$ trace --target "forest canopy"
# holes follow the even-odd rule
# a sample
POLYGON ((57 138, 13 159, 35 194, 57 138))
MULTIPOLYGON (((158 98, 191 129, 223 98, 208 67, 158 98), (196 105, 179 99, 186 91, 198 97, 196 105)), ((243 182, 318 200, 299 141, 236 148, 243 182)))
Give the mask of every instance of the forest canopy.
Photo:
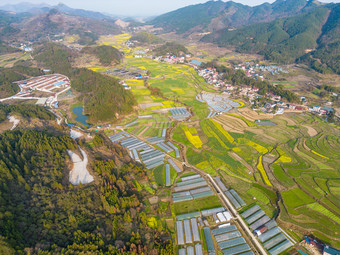
MULTIPOLYGON (((17 254, 62 254, 90 253, 95 254, 129 254, 133 253, 156 254, 171 254, 172 243, 162 241, 161 237, 165 232, 161 224, 156 219, 156 226, 148 226, 148 218, 143 204, 145 193, 137 191, 134 180, 147 180, 145 170, 131 162, 123 162, 119 164, 115 160, 98 158, 92 163, 93 174, 97 181, 89 185, 71 186, 68 181, 68 165, 69 159, 66 149, 77 152, 77 144, 67 135, 54 135, 44 132, 30 130, 6 132, 0 135, 0 202, 0 251, 8 251, 12 253, 14 249, 17 254)), ((121 159, 125 157, 126 151, 117 145, 109 150, 121 159)))

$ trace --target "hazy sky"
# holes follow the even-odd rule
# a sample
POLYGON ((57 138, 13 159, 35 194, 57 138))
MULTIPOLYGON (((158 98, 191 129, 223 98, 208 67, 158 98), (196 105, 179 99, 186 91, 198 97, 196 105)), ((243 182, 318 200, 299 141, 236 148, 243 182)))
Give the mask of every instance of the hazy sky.
MULTIPOLYGON (((180 8, 188 5, 206 2, 208 0, 63 0, 65 1, 57 0, 1 0, 0 5, 18 3, 23 2, 42 3, 42 2, 55 5, 61 2, 73 8, 78 8, 109 13, 114 14, 121 15, 134 16, 139 15, 144 16, 157 15, 180 8)), ((233 1, 252 6, 260 4, 264 2, 274 2, 274 0, 235 0, 233 1)), ((339 4, 340 0, 318 0, 324 2, 335 2, 339 4)))

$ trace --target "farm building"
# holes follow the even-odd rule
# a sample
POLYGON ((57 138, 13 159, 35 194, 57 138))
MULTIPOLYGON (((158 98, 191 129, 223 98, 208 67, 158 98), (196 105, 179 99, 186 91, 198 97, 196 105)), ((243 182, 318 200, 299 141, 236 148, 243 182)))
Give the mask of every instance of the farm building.
POLYGON ((23 92, 31 90, 35 90, 47 92, 51 93, 54 89, 57 89, 70 87, 70 81, 68 77, 60 74, 53 74, 49 75, 46 75, 35 77, 25 80, 23 80, 15 82, 15 83, 19 85, 21 92, 23 92))
POLYGON ((323 254, 324 255, 340 255, 340 250, 338 250, 327 245, 324 247, 323 254))

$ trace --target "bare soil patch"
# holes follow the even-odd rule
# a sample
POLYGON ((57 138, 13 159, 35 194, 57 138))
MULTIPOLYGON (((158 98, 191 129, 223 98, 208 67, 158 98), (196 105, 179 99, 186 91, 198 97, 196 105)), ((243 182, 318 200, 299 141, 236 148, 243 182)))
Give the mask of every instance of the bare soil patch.
POLYGON ((306 125, 301 125, 306 128, 309 136, 313 137, 317 135, 318 133, 315 129, 311 127, 306 125))

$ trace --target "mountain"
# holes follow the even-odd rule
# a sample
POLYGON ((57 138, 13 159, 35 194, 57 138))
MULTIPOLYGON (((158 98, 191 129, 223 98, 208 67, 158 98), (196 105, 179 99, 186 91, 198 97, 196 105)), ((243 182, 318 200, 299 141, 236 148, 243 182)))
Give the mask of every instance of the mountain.
POLYGON ((212 33, 202 38, 202 41, 216 43, 220 46, 233 46, 240 52, 256 53, 264 55, 266 59, 277 62, 284 63, 291 63, 295 61, 312 64, 310 65, 319 72, 332 72, 340 73, 340 66, 339 62, 340 58, 340 4, 330 4, 332 5, 323 6, 306 13, 292 17, 279 19, 271 22, 259 23, 230 31, 226 30, 220 30, 212 33))
POLYGON ((16 39, 24 38, 26 40, 34 41, 39 39, 61 34, 63 33, 70 34, 78 34, 81 38, 83 42, 82 44, 90 44, 97 40, 99 35, 108 34, 116 34, 120 33, 120 28, 116 25, 115 25, 113 20, 101 20, 67 14, 56 9, 53 9, 42 14, 31 16, 16 22, 12 22, 6 27, 16 30, 10 34, 3 34, 2 40, 7 40, 14 37, 16 39))
POLYGON ((155 26, 163 28, 165 32, 175 32, 181 34, 185 33, 189 34, 195 32, 211 32, 223 29, 233 29, 260 22, 268 22, 280 18, 293 16, 314 9, 321 5, 320 3, 315 0, 278 0, 272 4, 265 3, 261 5, 253 7, 230 1, 229 2, 217 1, 210 1, 203 4, 191 5, 162 15, 157 17, 149 23, 155 26))
POLYGON ((51 6, 47 4, 41 3, 43 4, 35 4, 27 2, 21 2, 23 3, 13 4, 8 4, 1 6, 0 5, 0 10, 6 11, 9 12, 21 13, 28 12, 36 12, 39 10, 46 9, 44 10, 51 8, 51 6))
POLYGON ((317 40, 321 33, 324 24, 329 14, 329 9, 325 8, 319 8, 308 13, 289 18, 279 19, 271 22, 255 24, 231 31, 225 30, 218 31, 206 36, 202 39, 203 41, 216 43, 220 46, 226 46, 231 45, 236 47, 236 49, 242 52, 258 53, 266 56, 266 58, 275 61, 288 63, 293 61, 298 57, 304 55, 307 49, 315 49, 317 45, 317 40))
POLYGON ((103 14, 99 12, 90 11, 81 9, 77 9, 71 8, 66 5, 61 3, 55 6, 53 6, 46 4, 34 4, 26 2, 22 2, 24 3, 13 4, 9 4, 2 6, 0 6, 0 10, 3 10, 9 12, 22 13, 26 12, 34 14, 39 14, 55 9, 63 13, 76 16, 84 17, 88 18, 101 20, 104 19, 113 19, 111 16, 103 14))
POLYGON ((321 36, 317 39, 318 46, 316 50, 305 55, 299 61, 303 62, 308 63, 316 70, 322 73, 334 72, 340 75, 340 4, 338 4, 331 8, 331 12, 327 21, 323 27, 321 36))

